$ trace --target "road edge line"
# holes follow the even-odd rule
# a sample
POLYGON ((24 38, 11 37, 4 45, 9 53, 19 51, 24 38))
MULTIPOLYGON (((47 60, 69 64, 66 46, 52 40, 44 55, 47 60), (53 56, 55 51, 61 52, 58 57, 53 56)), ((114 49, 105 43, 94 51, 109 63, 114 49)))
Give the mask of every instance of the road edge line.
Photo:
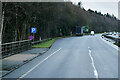
POLYGON ((32 68, 26 72, 21 76, 18 78, 23 78, 36 68, 45 61, 52 56, 57 52, 61 50, 63 48, 59 48, 59 49, 51 54, 47 57, 41 61, 36 65, 32 68))
POLYGON ((115 49, 119 51, 119 47, 109 42, 108 42, 105 40, 100 36, 100 39, 104 42, 109 45, 115 49))

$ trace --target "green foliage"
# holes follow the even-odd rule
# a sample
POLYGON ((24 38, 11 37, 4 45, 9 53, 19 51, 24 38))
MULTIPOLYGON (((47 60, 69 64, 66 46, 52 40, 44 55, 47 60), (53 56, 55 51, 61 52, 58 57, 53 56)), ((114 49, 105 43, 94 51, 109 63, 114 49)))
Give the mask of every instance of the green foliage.
MULTIPOLYGON (((3 3, 3 10, 1 10, 5 12, 3 35, 3 43, 15 41, 24 40, 29 39, 27 38, 31 35, 34 35, 30 33, 30 31, 31 27, 35 27, 37 28, 37 32, 34 37, 35 37, 35 41, 39 40, 41 36, 42 39, 49 38, 53 38, 59 36, 66 36, 70 35, 70 31, 72 31, 74 35, 76 31, 76 26, 83 26, 87 25, 89 26, 89 30, 93 30, 96 32, 105 32, 114 30, 114 31, 118 30, 117 27, 117 21, 113 15, 112 17, 108 14, 104 15, 99 12, 95 11, 94 11, 90 9, 87 12, 84 8, 83 10, 82 8, 72 4, 73 3, 62 3, 64 2, 59 3, 55 2, 51 3, 47 2, 39 3, 29 3, 25 2, 23 3, 3 3)), ((81 6, 81 2, 77 5, 81 6)))
POLYGON ((51 47, 51 46, 56 39, 54 37, 54 39, 41 43, 32 47, 36 48, 47 48, 51 47))

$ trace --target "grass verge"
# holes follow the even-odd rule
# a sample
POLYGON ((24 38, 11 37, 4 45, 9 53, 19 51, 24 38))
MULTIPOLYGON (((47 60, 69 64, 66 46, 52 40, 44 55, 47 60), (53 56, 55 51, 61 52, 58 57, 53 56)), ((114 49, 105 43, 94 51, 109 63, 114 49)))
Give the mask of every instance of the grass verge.
POLYGON ((47 48, 51 47, 51 46, 54 42, 56 39, 57 38, 54 38, 50 40, 45 42, 40 43, 31 47, 35 48, 47 48))
POLYGON ((119 48, 120 46, 120 42, 117 42, 113 44, 117 45, 119 48))
POLYGON ((43 42, 33 46, 31 47, 35 48, 50 48, 55 41, 57 39, 61 38, 63 37, 59 37, 55 38, 54 38, 48 41, 43 42))

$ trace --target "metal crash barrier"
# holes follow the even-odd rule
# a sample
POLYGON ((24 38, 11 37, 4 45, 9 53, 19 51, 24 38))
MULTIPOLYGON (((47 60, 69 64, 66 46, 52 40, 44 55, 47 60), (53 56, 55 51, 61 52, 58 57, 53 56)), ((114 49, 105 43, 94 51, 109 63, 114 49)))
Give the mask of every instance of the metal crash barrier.
POLYGON ((108 36, 110 35, 103 34, 102 37, 105 37, 113 40, 117 43, 118 43, 119 48, 120 46, 120 37, 116 38, 117 37, 108 36))

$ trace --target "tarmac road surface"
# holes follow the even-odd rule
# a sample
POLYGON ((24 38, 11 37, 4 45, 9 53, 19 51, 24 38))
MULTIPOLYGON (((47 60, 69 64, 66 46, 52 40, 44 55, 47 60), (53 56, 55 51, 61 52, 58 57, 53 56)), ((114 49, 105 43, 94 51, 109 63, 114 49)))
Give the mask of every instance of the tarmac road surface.
POLYGON ((87 35, 89 36, 75 37, 71 37, 59 39, 55 42, 48 52, 40 56, 28 63, 17 69, 6 76, 3 78, 118 78, 118 50, 117 50, 111 46, 106 43, 100 38, 102 36, 98 35, 93 36, 87 35))

